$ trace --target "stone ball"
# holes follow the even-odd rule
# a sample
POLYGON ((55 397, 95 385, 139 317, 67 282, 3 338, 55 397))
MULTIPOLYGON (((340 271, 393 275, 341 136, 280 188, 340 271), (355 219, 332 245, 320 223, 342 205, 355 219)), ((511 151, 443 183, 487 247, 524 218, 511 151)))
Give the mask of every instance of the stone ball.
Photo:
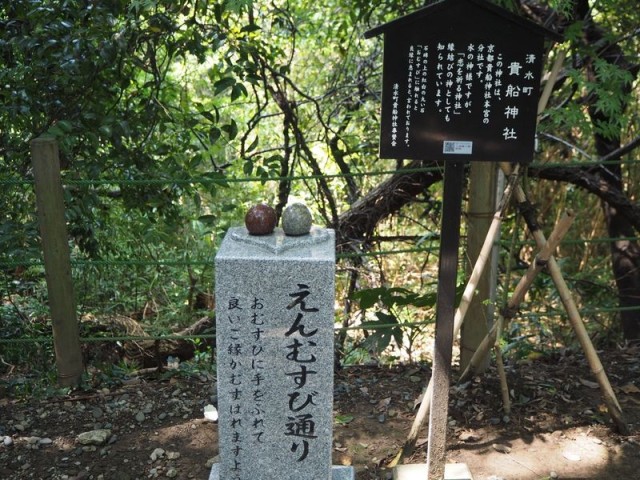
POLYGON ((277 218, 275 210, 268 205, 262 203, 251 207, 245 216, 245 225, 250 235, 267 235, 273 232, 277 222, 277 218))
POLYGON ((286 207, 282 215, 282 227, 286 235, 295 236, 305 235, 309 233, 312 225, 312 216, 308 207, 302 203, 293 203, 286 207))

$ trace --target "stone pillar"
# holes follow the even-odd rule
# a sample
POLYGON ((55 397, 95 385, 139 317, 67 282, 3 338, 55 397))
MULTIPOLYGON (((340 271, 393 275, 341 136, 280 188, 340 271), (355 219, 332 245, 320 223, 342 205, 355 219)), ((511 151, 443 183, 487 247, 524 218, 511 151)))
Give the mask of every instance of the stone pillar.
POLYGON ((270 235, 251 236, 243 226, 229 230, 216 257, 215 265, 217 378, 219 421, 219 443, 220 463, 213 467, 211 478, 229 480, 329 480, 333 478, 354 478, 332 474, 333 347, 334 305, 335 244, 334 231, 313 227, 308 235, 286 236, 280 228, 270 235))

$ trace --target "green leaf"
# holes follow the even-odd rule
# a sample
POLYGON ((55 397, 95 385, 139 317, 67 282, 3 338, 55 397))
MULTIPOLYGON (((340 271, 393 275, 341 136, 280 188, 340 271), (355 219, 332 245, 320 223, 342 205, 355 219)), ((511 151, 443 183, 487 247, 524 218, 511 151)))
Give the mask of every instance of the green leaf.
POLYGON ((252 24, 244 26, 241 30, 243 32, 247 32, 247 33, 259 31, 261 30, 261 27, 259 25, 253 24, 252 24))
POLYGON ((231 96, 231 100, 234 101, 242 96, 245 97, 248 95, 247 89, 240 83, 236 83, 232 88, 231 96))
POLYGON ((387 308, 391 308, 394 306, 405 306, 412 305, 418 307, 431 306, 435 304, 435 293, 428 293, 421 296, 407 289, 400 287, 379 287, 377 288, 360 290, 354 293, 351 298, 355 300, 359 300, 361 308, 366 310, 379 302, 387 308))
POLYGON ((232 87, 236 84, 236 79, 232 77, 224 77, 214 83, 214 94, 217 95, 232 87))
POLYGON ((245 151, 245 153, 249 153, 253 151, 258 146, 259 140, 259 136, 256 135, 256 136, 252 142, 247 148, 245 151))
POLYGON ((112 131, 111 126, 107 125, 101 125, 98 129, 99 132, 104 136, 108 138, 110 138, 112 134, 112 131))
POLYGON ((199 221, 204 224, 211 225, 215 225, 217 218, 215 215, 203 215, 198 217, 198 221, 199 221))
POLYGON ((73 125, 70 121, 62 120, 57 122, 50 127, 47 133, 56 137, 61 137, 73 131, 73 125))
POLYGON ((365 310, 372 307, 379 301, 381 292, 384 289, 381 287, 379 288, 367 289, 363 289, 355 292, 351 295, 351 299, 359 301, 360 307, 361 309, 365 310))
POLYGON ((235 120, 231 120, 231 122, 221 127, 224 132, 227 133, 229 140, 234 140, 236 137, 238 133, 238 128, 237 124, 235 120))
POLYGON ((348 424, 353 421, 355 417, 353 415, 345 414, 337 414, 335 418, 336 423, 340 425, 344 425, 348 424))
POLYGON ((219 139, 221 136, 221 132, 220 128, 213 126, 215 127, 211 127, 208 134, 209 140, 211 144, 215 144, 219 139))
POLYGON ((251 176, 253 172, 254 164, 254 162, 250 159, 246 159, 243 166, 243 173, 247 176, 251 176))
POLYGON ((375 314, 381 324, 398 324, 398 320, 397 317, 391 314, 386 313, 382 312, 376 312, 375 314))
POLYGON ((212 113, 208 111, 203 110, 199 112, 203 117, 210 121, 214 123, 217 123, 217 120, 212 113))
POLYGON ((72 122, 65 120, 60 120, 55 123, 55 127, 57 127, 61 132, 65 133, 69 133, 73 130, 73 126, 72 122))

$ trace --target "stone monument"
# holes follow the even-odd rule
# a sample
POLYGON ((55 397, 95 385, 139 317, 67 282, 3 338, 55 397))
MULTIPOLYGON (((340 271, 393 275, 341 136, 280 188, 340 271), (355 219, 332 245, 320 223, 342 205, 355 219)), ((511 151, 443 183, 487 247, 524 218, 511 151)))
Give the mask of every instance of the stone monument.
POLYGON ((348 480, 354 478, 352 467, 332 467, 333 369, 335 242, 334 231, 313 226, 307 234, 291 236, 278 227, 270 234, 252 234, 244 227, 230 228, 215 259, 216 325, 220 463, 213 466, 209 480, 348 480))

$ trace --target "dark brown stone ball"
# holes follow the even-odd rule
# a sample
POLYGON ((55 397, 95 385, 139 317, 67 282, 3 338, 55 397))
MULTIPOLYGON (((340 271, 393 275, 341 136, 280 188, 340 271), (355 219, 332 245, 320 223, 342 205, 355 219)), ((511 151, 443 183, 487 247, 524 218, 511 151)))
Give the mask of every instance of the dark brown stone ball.
POLYGON ((267 235, 273 233, 277 220, 276 211, 271 207, 263 203, 251 207, 245 216, 245 225, 248 231, 252 235, 267 235))

